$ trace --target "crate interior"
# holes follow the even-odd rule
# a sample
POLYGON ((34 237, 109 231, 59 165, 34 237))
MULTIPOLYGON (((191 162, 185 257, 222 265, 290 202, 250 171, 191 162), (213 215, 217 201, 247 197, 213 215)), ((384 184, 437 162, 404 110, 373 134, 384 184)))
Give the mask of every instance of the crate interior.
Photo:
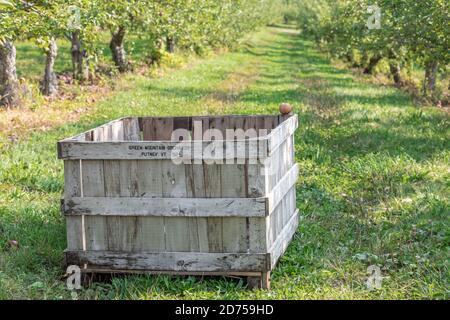
MULTIPOLYGON (((226 129, 242 129, 245 131, 249 129, 254 129, 257 136, 262 136, 268 134, 275 128, 289 117, 280 115, 258 115, 246 116, 231 115, 227 116, 208 116, 186 117, 134 117, 124 118, 110 122, 102 126, 95 128, 73 138, 79 141, 108 142, 131 141, 173 141, 172 134, 176 129, 185 129, 186 135, 178 140, 190 139, 188 140, 215 140, 215 137, 204 133, 209 129, 217 129, 222 133, 224 138, 220 140, 226 140, 226 129)), ((243 137, 248 140, 248 135, 243 137)))

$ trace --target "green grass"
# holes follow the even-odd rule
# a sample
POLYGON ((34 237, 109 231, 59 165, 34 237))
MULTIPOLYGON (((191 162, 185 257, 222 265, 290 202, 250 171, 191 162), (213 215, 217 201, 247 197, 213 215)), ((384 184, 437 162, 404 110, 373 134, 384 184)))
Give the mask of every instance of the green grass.
POLYGON ((301 123, 296 135, 296 159, 301 169, 297 190, 297 204, 302 216, 298 232, 273 274, 271 291, 248 291, 243 282, 223 278, 199 279, 191 277, 135 276, 116 278, 110 283, 99 283, 79 292, 79 297, 89 299, 242 299, 419 299, 428 298, 449 299, 449 288, 450 136, 449 115, 436 108, 423 108, 413 105, 411 97, 391 87, 377 86, 361 82, 349 72, 336 68, 307 41, 280 28, 270 28, 255 35, 239 51, 196 61, 188 68, 176 71, 158 80, 130 74, 127 80, 131 89, 118 92, 96 106, 76 124, 68 124, 47 132, 36 132, 27 139, 2 150, 0 169, 0 298, 32 298, 59 299, 71 297, 62 278, 63 252, 66 246, 64 222, 59 212, 59 200, 63 186, 62 162, 56 159, 56 141, 121 116, 130 115, 192 115, 212 113, 278 113, 278 104, 285 101, 294 103, 301 123), (226 83, 244 71, 255 73, 250 82, 227 103, 205 98, 226 96, 226 83), (384 277, 381 290, 369 291, 366 287, 367 267, 374 264, 380 266, 384 277), (6 244, 11 239, 19 240, 20 248, 12 251, 6 244))

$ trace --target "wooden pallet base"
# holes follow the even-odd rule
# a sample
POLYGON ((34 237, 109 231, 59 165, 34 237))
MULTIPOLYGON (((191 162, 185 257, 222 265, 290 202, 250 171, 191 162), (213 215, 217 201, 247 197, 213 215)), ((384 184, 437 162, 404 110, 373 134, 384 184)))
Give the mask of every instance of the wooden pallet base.
POLYGON ((218 276, 233 278, 246 278, 248 289, 259 289, 270 290, 270 272, 186 272, 164 271, 154 271, 132 270, 122 270, 100 269, 90 269, 82 269, 82 282, 85 286, 89 286, 94 282, 101 282, 107 280, 116 275, 130 275, 135 274, 144 275, 152 275, 157 276, 161 275, 178 276, 193 276, 201 278, 204 277, 218 276))

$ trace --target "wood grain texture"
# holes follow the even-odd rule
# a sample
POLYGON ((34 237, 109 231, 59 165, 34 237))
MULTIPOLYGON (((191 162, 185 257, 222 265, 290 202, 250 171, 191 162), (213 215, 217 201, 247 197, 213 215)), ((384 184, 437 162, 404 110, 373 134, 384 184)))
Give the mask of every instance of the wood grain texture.
MULTIPOLYGON (((137 217, 137 226, 135 244, 136 251, 147 251, 162 252, 166 250, 165 245, 165 236, 164 217, 137 217)), ((161 160, 141 160, 137 162, 138 190, 139 197, 146 198, 161 198, 163 194, 162 185, 162 165, 161 160)))
POLYGON ((293 115, 283 122, 277 127, 273 130, 272 130, 268 136, 268 151, 269 155, 275 152, 279 145, 283 143, 286 139, 292 135, 298 127, 298 119, 297 115, 293 115))
POLYGON ((95 251, 66 251, 65 254, 67 263, 77 265, 88 264, 90 268, 101 267, 106 267, 112 270, 142 270, 165 271, 177 271, 184 272, 188 271, 205 272, 262 271, 267 270, 267 254, 227 253, 205 253, 183 252, 162 252, 164 253, 146 252, 135 253, 125 252, 95 251))
MULTIPOLYGON (((242 208, 239 216, 233 217, 223 217, 222 222, 222 248, 223 252, 247 252, 249 246, 248 229, 248 220, 244 217, 257 206, 253 207, 242 208)), ((247 178, 245 165, 239 164, 225 164, 221 166, 221 197, 238 197, 235 199, 251 200, 253 199, 246 198, 247 190, 247 178)))
POLYGON ((249 158, 254 159, 264 159, 266 155, 253 153, 248 156, 248 149, 265 151, 268 142, 268 138, 258 138, 259 140, 236 141, 232 142, 222 141, 216 141, 213 143, 227 148, 221 153, 212 155, 205 150, 211 150, 213 142, 196 142, 204 152, 198 153, 194 152, 194 142, 182 144, 182 155, 173 151, 180 150, 179 142, 161 141, 106 142, 96 141, 62 141, 58 142, 58 155, 59 159, 74 160, 80 159, 91 160, 146 160, 158 159, 160 160, 177 158, 181 160, 196 159, 202 160, 245 159, 249 158), (256 149, 258 144, 260 149, 256 149))
POLYGON ((270 258, 270 269, 274 268, 279 259, 286 250, 291 240, 297 229, 298 225, 298 210, 297 208, 289 221, 284 227, 282 231, 278 236, 276 240, 273 244, 269 250, 270 258))
MULTIPOLYGON (((64 197, 66 199, 70 199, 74 197, 81 197, 81 183, 80 160, 65 160, 64 163, 64 182, 65 180, 64 197)), ((81 216, 73 217, 66 217, 67 243, 67 248, 73 250, 79 250, 83 249, 83 224, 81 216)))
MULTIPOLYGON (((82 160, 82 184, 83 196, 88 197, 105 197, 103 161, 97 160, 82 160)), ((107 229, 106 220, 104 217, 92 216, 85 216, 85 226, 86 248, 88 250, 105 250, 107 247, 107 229)))
MULTIPOLYGON (((209 252, 208 235, 208 226, 206 217, 197 217, 189 219, 189 224, 188 228, 189 232, 190 252, 209 252)), ((205 198, 204 176, 203 169, 203 165, 195 164, 185 166, 187 197, 196 199, 197 198, 205 198)))
POLYGON ((286 194, 292 187, 296 182, 298 178, 299 168, 298 164, 294 164, 290 169, 277 184, 272 190, 268 196, 268 211, 271 212, 275 209, 285 196, 286 194))

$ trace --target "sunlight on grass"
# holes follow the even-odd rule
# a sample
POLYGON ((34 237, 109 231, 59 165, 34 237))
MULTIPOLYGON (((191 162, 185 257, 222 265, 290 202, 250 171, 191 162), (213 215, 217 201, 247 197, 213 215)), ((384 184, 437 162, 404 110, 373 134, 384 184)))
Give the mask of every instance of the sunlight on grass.
MULTIPOLYGON (((276 27, 261 32, 245 43, 238 51, 199 60, 186 68, 168 73, 163 78, 129 75, 122 79, 127 85, 103 101, 96 103, 94 108, 73 124, 65 124, 47 132, 35 132, 27 140, 8 146, 1 157, 0 172, 0 298, 71 299, 63 280, 62 253, 66 246, 64 221, 59 212, 59 200, 62 189, 62 161, 56 160, 56 141, 122 116, 183 115, 199 115, 212 113, 277 114, 280 102, 293 102, 301 124, 296 136, 296 160, 300 166, 300 175, 297 187, 297 205, 302 215, 299 228, 287 252, 273 273, 272 292, 247 290, 244 282, 237 279, 154 276, 136 276, 118 277, 107 283, 97 283, 79 293, 80 298, 93 299, 364 299, 449 298, 449 229, 450 131, 448 114, 434 108, 418 108, 405 93, 393 89, 360 82, 351 73, 335 68, 307 42, 294 33, 276 27), (384 277, 382 289, 370 291, 366 288, 367 267, 374 264, 380 265, 384 277), (19 240, 19 249, 8 248, 7 240, 19 240), (242 87, 235 88, 232 84, 243 80, 242 87), (231 96, 224 104, 219 100, 231 96)), ((22 66, 33 63, 24 61, 22 66)))

